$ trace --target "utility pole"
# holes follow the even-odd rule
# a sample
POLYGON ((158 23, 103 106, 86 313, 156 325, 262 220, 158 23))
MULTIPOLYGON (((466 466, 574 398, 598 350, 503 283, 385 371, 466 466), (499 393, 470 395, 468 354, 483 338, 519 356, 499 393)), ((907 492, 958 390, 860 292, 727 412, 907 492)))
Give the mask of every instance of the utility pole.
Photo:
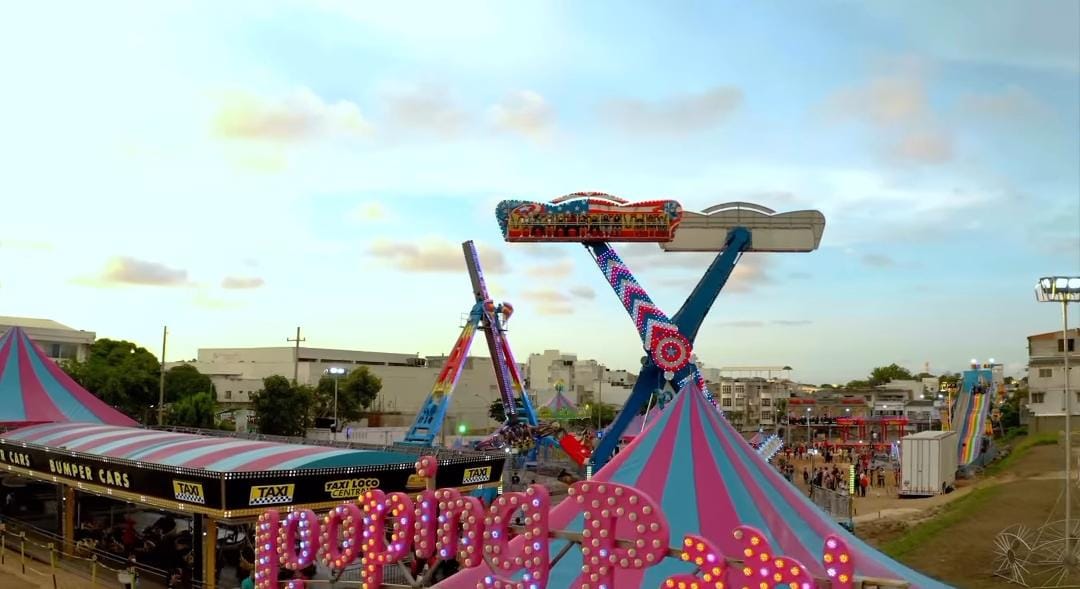
POLYGON ((597 413, 598 418, 597 431, 599 432, 603 429, 602 424, 602 391, 604 379, 607 370, 606 367, 601 367, 600 372, 600 376, 598 388, 597 413))
POLYGON ((158 424, 159 426, 163 425, 164 404, 165 394, 164 396, 165 382, 165 361, 167 334, 168 334, 167 326, 163 326, 162 350, 160 366, 159 391, 158 416, 158 424))
POLYGON ((299 347, 301 342, 306 341, 306 338, 301 338, 301 329, 298 325, 296 329, 296 335, 295 339, 291 338, 287 338, 287 342, 295 342, 294 357, 294 369, 293 386, 298 384, 299 347))

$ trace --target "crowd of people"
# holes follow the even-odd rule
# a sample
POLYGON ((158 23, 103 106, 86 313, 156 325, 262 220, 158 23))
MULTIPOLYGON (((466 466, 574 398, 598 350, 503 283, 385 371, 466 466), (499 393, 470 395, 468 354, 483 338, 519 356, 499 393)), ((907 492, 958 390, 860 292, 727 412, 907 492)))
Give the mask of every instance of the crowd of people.
POLYGON ((117 561, 127 562, 133 568, 136 563, 169 572, 169 587, 190 586, 194 543, 190 529, 179 529, 175 519, 166 514, 141 531, 137 530, 135 522, 131 517, 127 517, 121 522, 111 526, 106 526, 96 519, 83 520, 75 532, 76 550, 85 554, 104 553, 114 556, 117 561))
POLYGON ((796 483, 796 474, 800 469, 803 485, 808 489, 815 487, 846 494, 850 491, 851 464, 855 467, 854 495, 865 498, 870 490, 876 488, 883 489, 899 487, 900 472, 898 463, 888 455, 876 454, 869 448, 842 447, 825 444, 817 444, 811 447, 804 444, 787 447, 772 461, 780 473, 792 483, 796 483), (820 464, 806 464, 812 456, 819 457, 820 464))

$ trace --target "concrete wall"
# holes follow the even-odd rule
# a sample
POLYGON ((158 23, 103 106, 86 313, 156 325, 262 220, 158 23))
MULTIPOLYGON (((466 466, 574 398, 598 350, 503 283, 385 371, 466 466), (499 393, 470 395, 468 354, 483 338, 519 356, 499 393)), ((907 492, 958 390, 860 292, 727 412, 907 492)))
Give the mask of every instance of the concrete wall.
MULTIPOLYGON (((1064 431, 1064 414, 1060 415, 1043 416, 1035 415, 1030 415, 1028 422, 1028 428, 1029 434, 1040 433, 1051 433, 1064 431)), ((1074 415, 1071 420, 1071 427, 1074 433, 1080 431, 1080 416, 1074 415)))

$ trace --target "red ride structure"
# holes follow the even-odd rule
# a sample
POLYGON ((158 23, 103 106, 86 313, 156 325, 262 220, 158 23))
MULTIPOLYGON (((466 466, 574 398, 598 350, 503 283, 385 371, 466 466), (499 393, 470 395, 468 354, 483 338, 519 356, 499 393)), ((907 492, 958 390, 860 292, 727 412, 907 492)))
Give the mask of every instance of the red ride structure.
POLYGON ((510 242, 671 242, 682 219, 682 207, 678 202, 671 200, 632 202, 604 193, 596 192, 580 192, 564 196, 549 203, 513 200, 501 202, 496 215, 505 239, 510 242))
POLYGON ((891 442, 889 437, 890 431, 895 431, 895 440, 899 440, 904 434, 909 420, 905 417, 853 417, 849 418, 837 418, 835 427, 838 428, 841 439, 841 445, 857 445, 851 438, 855 438, 860 443, 871 443, 876 446, 888 446, 891 442), (877 441, 872 439, 874 431, 878 433, 877 441))

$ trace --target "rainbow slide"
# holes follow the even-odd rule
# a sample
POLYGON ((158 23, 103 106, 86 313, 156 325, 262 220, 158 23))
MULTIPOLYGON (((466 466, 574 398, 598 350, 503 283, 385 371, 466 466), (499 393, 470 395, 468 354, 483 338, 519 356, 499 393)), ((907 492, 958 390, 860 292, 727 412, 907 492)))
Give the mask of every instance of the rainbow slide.
POLYGON ((959 435, 958 464, 962 466, 971 464, 977 460, 982 452, 982 439, 987 429, 988 416, 995 394, 991 370, 986 369, 965 370, 953 417, 959 435))

